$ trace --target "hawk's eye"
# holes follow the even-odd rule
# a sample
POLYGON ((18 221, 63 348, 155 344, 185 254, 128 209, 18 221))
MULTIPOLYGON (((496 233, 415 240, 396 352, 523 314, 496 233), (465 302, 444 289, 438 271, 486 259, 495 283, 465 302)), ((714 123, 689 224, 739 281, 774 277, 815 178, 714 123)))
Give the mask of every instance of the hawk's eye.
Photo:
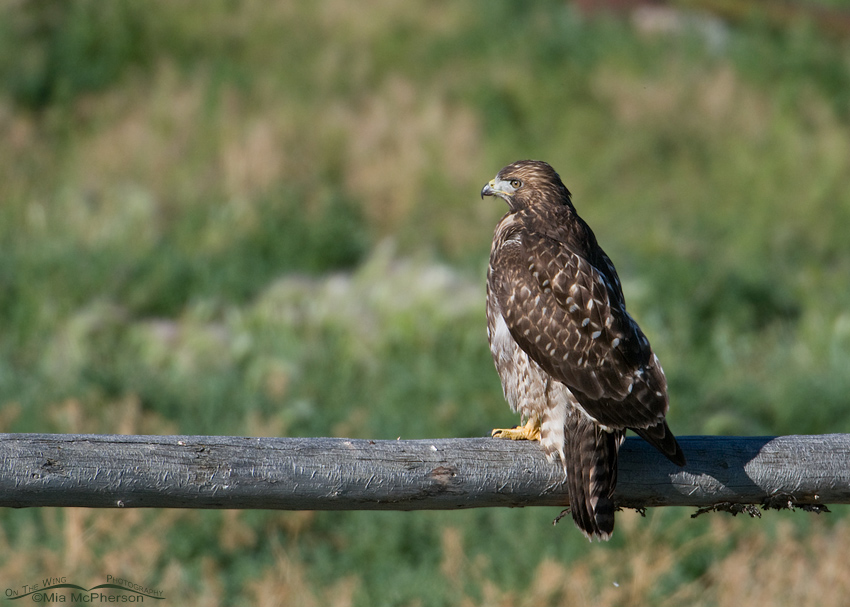
POLYGON ((511 179, 510 182, 509 182, 512 188, 517 189, 522 185, 521 181, 517 179, 511 179))

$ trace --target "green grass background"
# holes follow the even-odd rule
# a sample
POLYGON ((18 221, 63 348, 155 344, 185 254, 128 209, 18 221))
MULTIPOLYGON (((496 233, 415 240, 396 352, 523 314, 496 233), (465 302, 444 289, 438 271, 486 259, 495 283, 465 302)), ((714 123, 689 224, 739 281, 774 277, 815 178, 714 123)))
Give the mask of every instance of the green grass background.
MULTIPOLYGON (((479 190, 503 165, 523 157, 545 159, 555 166, 573 193, 575 204, 619 269, 630 310, 652 341, 670 382, 670 423, 677 434, 766 434, 850 432, 850 45, 801 20, 778 26, 756 14, 726 25, 705 13, 679 12, 675 29, 659 31, 644 17, 584 16, 570 3, 329 1, 147 2, 78 0, 7 3, 0 16, 0 431, 424 438, 479 436, 517 421, 505 403, 486 347, 483 278, 493 227, 505 209, 499 201, 478 199, 479 190)), ((84 584, 110 574, 162 589, 173 605, 635 605, 842 604, 850 589, 847 510, 838 506, 833 514, 771 513, 756 521, 673 509, 621 514, 611 543, 590 545, 568 523, 552 528, 550 509, 393 513, 324 513, 40 510, 0 512, 0 586, 12 587, 54 574, 84 584)))

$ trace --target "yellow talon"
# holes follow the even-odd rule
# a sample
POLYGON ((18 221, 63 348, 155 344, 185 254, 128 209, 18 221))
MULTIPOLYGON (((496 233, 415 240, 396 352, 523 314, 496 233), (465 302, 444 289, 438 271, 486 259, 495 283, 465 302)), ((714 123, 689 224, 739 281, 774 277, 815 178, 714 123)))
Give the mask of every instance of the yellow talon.
POLYGON ((492 437, 511 440, 531 440, 540 441, 540 425, 537 417, 531 417, 524 425, 515 427, 510 429, 493 429, 491 433, 492 437))

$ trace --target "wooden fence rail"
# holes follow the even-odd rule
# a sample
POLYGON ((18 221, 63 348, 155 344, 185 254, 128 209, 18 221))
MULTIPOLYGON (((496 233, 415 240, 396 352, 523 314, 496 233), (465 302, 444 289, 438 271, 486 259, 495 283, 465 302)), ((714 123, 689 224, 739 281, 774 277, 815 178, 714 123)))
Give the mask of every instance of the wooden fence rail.
MULTIPOLYGON (((206 436, 164 436, 0 434, 0 507, 74 506, 100 508, 120 507, 315 510, 404 510, 567 505, 568 499, 561 468, 546 461, 537 444, 485 438, 422 440, 360 440, 336 438, 257 438, 206 436)), ((850 503, 850 435, 831 434, 814 436, 742 437, 693 436, 679 439, 688 459, 688 467, 678 469, 639 438, 627 438, 621 452, 616 502, 622 507, 679 506, 705 507, 753 504, 779 507, 850 503)))

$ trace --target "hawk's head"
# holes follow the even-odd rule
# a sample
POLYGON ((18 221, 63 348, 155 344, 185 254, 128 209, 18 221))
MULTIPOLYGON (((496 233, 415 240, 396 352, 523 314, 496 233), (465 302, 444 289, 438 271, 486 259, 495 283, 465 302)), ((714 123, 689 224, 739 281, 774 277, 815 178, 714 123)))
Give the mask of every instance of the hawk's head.
POLYGON ((545 162, 532 160, 523 160, 512 163, 500 170, 494 179, 489 182, 481 191, 481 196, 499 196, 505 200, 512 211, 535 205, 571 205, 571 196, 569 191, 563 184, 559 176, 551 166, 545 162))

